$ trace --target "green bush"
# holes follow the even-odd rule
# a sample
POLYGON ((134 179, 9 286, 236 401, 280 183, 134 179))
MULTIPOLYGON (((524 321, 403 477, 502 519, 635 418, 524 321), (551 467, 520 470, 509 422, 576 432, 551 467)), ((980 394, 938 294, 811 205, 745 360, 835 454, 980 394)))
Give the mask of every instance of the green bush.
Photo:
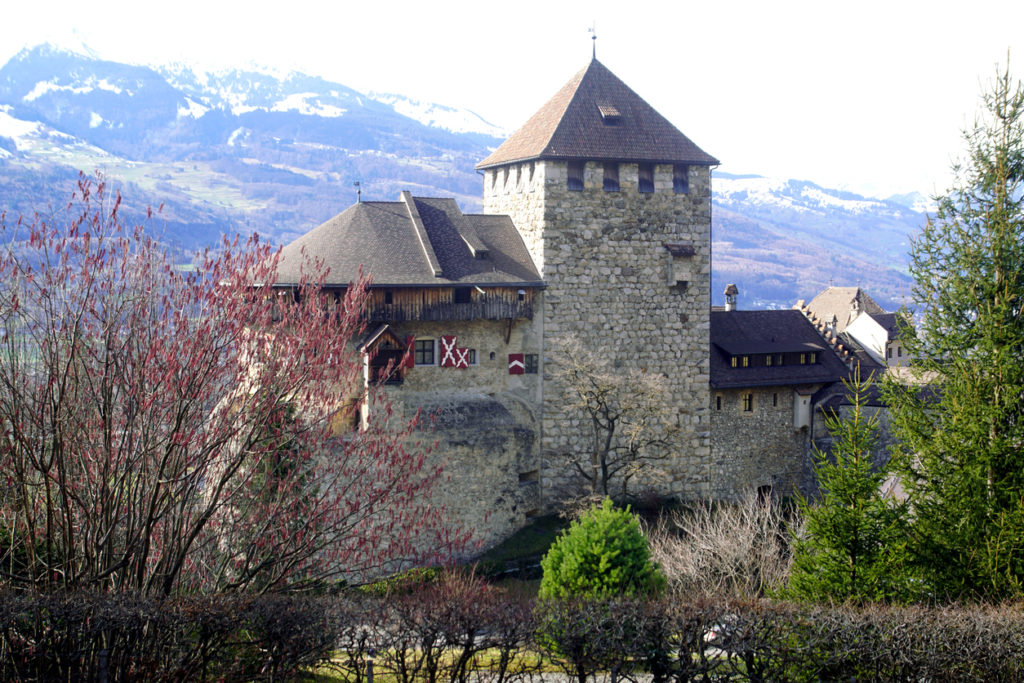
POLYGON ((665 588, 666 581, 658 566, 651 559, 646 539, 641 532, 639 523, 629 509, 616 509, 610 499, 605 499, 602 505, 587 512, 557 539, 543 559, 541 565, 543 573, 539 594, 542 599, 575 597, 594 598, 658 594, 665 588))

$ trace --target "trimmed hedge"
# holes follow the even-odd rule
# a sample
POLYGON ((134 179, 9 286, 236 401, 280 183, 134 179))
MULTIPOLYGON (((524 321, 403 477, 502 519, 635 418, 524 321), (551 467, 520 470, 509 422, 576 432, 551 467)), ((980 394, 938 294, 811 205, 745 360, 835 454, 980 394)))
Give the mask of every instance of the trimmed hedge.
POLYGON ((396 683, 492 681, 498 683, 538 680, 555 669, 582 683, 613 672, 620 679, 681 683, 685 681, 1024 681, 1024 610, 1020 604, 997 607, 840 607, 760 601, 751 602, 621 599, 528 601, 514 598, 470 575, 449 573, 432 582, 381 598, 354 591, 343 596, 220 596, 160 600, 123 595, 0 595, 0 680, 13 680, 128 681, 214 680, 235 681, 292 680, 316 671, 353 683, 364 683, 370 660, 377 676, 396 683))

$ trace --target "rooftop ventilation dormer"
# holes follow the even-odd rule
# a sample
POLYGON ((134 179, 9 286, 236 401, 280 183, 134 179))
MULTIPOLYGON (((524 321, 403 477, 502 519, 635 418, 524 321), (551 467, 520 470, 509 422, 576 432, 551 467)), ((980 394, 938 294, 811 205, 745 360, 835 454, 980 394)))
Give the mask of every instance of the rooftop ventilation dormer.
POLYGON ((605 126, 618 126, 621 124, 622 118, 620 111, 614 105, 608 104, 598 104, 598 108, 605 126))

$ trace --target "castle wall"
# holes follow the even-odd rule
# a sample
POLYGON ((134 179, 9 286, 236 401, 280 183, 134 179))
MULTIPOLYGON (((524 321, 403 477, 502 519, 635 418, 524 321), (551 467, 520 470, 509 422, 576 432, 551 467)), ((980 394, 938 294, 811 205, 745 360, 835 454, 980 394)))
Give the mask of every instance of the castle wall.
POLYGON ((385 387, 396 413, 409 420, 419 411, 422 417, 421 432, 424 442, 435 444, 430 455, 431 462, 444 465, 445 477, 432 493, 435 504, 443 505, 454 527, 471 530, 480 549, 496 544, 524 525, 541 507, 539 476, 540 471, 539 418, 540 374, 511 375, 508 371, 508 353, 539 353, 539 333, 533 320, 514 320, 510 330, 508 321, 474 321, 418 322, 390 325, 400 339, 407 335, 439 341, 441 336, 456 335, 459 347, 476 349, 477 363, 465 369, 441 367, 439 343, 434 365, 418 365, 408 370, 401 385, 385 387))
POLYGON ((717 499, 738 500, 747 492, 769 486, 775 495, 784 497, 793 495, 797 491, 809 493, 813 487, 810 453, 810 438, 808 429, 794 429, 794 403, 798 396, 790 387, 769 387, 719 390, 711 391, 711 450, 714 455, 711 496, 717 499), (744 396, 753 397, 752 410, 745 410, 744 396))
MULTIPOLYGON (((484 212, 510 215, 522 235, 547 285, 543 300, 544 335, 542 372, 552 360, 552 345, 559 337, 572 336, 608 354, 615 367, 633 367, 663 374, 670 380, 673 410, 680 429, 665 478, 638 482, 634 490, 648 488, 665 495, 693 498, 708 496, 710 453, 708 414, 710 277, 710 169, 705 166, 690 166, 688 194, 673 192, 673 165, 661 164, 654 168, 654 193, 638 192, 638 164, 619 164, 619 192, 603 190, 603 163, 586 162, 582 192, 568 189, 568 163, 561 161, 542 161, 486 170, 484 179, 484 212), (683 255, 673 255, 665 245, 684 245, 683 255)), ((588 451, 587 428, 579 415, 565 409, 564 389, 555 385, 551 372, 545 372, 540 447, 546 455, 567 449, 588 451)), ((565 473, 557 460, 549 460, 543 473, 545 491, 554 491, 565 473)))

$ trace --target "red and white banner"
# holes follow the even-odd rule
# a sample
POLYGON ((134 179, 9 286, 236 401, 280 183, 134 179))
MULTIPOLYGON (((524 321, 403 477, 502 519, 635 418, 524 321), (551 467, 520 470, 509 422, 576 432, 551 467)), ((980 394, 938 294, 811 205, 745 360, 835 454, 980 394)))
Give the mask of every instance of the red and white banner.
POLYGON ((509 374, 517 375, 520 374, 525 374, 525 370, 524 353, 518 353, 516 354, 509 354, 509 374))
POLYGON ((457 336, 441 336, 440 339, 441 352, 440 367, 457 367, 456 351, 457 336))

